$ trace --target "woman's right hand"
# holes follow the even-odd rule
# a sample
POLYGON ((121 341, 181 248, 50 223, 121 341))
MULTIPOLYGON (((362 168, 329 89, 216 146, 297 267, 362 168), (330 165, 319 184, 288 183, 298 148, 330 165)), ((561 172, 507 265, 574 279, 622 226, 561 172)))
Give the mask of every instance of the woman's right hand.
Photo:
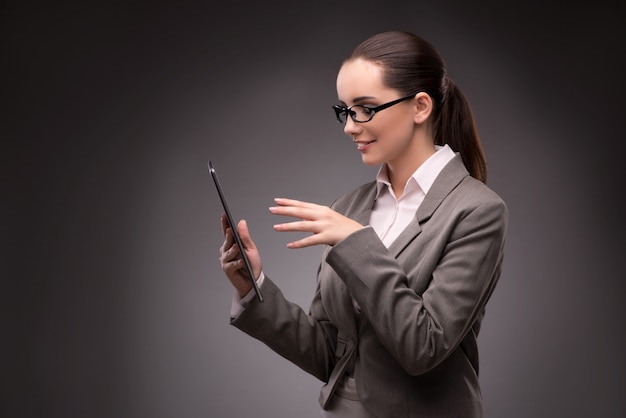
MULTIPOLYGON (((253 287, 248 274, 242 257, 225 214, 221 215, 221 227, 225 238, 224 242, 220 248, 220 261, 222 269, 233 285, 241 297, 245 296, 253 287)), ((249 233, 246 221, 242 219, 237 226, 240 237, 253 271, 255 280, 261 275, 262 265, 260 255, 249 233)))

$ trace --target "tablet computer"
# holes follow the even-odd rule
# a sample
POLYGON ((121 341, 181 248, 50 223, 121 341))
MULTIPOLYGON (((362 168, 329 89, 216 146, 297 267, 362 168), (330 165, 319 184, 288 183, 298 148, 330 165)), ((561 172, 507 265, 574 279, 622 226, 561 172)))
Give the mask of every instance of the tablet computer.
POLYGON ((247 271, 251 281, 258 300, 262 303, 263 299, 260 289, 257 284, 253 273, 252 268, 246 253, 235 223, 231 214, 216 171, 211 161, 208 161, 208 169, 212 177, 229 224, 233 233, 234 239, 242 257, 247 271))

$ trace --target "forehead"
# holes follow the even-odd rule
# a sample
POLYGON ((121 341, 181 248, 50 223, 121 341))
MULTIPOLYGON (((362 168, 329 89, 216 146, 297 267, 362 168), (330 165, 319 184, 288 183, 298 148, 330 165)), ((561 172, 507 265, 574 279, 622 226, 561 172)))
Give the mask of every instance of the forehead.
POLYGON ((340 100, 346 103, 357 97, 378 97, 391 89, 387 87, 383 84, 383 70, 381 66, 372 62, 358 58, 358 59, 348 61, 343 64, 338 73, 336 84, 338 96, 340 100))

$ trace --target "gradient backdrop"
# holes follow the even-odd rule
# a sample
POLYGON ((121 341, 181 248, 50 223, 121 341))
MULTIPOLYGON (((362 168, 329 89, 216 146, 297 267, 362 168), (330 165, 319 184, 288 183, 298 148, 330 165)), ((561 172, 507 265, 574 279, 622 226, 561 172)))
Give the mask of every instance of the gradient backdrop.
POLYGON ((274 233, 268 209, 276 195, 326 203, 375 176, 375 168, 363 166, 357 151, 335 121, 330 105, 336 103, 335 76, 342 59, 364 38, 386 29, 414 30, 434 44, 446 59, 449 71, 472 104, 489 164, 489 185, 505 199, 510 209, 510 224, 502 278, 490 302, 480 337, 481 374, 487 418, 626 417, 626 318, 622 196, 623 185, 626 12, 624 2, 598 0, 586 5, 517 3, 348 1, 200 3, 82 3, 5 1, 0 5, 2 178, 2 237, 0 415, 9 418, 317 417, 319 382, 228 324, 232 290, 218 264, 220 205, 206 168, 208 158, 217 166, 236 217, 248 219, 266 269, 289 298, 309 308, 321 249, 288 250, 285 244, 294 237, 274 233))

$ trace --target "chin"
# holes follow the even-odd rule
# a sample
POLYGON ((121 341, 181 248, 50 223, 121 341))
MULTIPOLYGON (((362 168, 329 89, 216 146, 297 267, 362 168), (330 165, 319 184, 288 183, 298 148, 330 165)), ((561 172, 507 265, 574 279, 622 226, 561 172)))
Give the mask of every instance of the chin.
POLYGON ((382 164, 383 162, 378 159, 379 158, 374 158, 370 156, 363 154, 362 157, 362 161, 365 165, 370 166, 377 166, 382 164))

